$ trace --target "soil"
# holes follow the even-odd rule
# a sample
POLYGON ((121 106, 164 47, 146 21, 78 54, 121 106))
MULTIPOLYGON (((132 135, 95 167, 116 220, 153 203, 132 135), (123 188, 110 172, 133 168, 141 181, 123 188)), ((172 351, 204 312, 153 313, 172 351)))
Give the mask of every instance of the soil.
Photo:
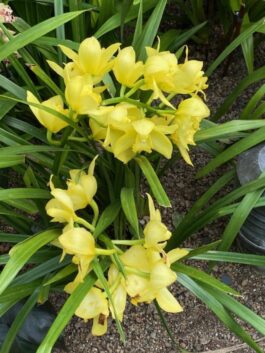
MULTIPOLYGON (((124 317, 123 326, 126 333, 126 341, 124 345, 120 340, 114 322, 110 320, 107 334, 101 338, 93 337, 90 332, 91 323, 85 323, 75 316, 65 330, 65 343, 69 353, 173 353, 179 351, 169 338, 161 322, 154 305, 140 305, 136 307, 128 303, 124 317)), ((210 310, 178 283, 171 288, 185 310, 181 313, 165 315, 171 331, 178 345, 190 352, 227 353, 233 352, 242 353, 249 353, 254 351, 243 343, 222 324, 210 310)), ((199 196, 205 192, 214 181, 224 173, 226 166, 201 179, 195 179, 196 172, 212 158, 205 152, 197 147, 193 149, 191 153, 194 167, 189 166, 182 160, 178 160, 173 167, 169 169, 162 181, 172 202, 172 209, 162 210, 163 219, 168 226, 172 228, 172 220, 176 213, 180 215, 185 214, 199 196)), ((264 296, 265 282, 265 275, 252 267, 234 264, 220 264, 213 267, 213 275, 239 291, 242 296, 239 300, 258 314, 265 318, 265 300, 264 296)), ((207 96, 207 103, 213 113, 235 86, 246 74, 245 65, 239 49, 232 59, 227 74, 223 75, 222 69, 218 69, 210 78, 207 96)), ((189 239, 184 245, 194 247, 219 239, 227 222, 227 217, 209 225, 189 239)), ((253 93, 257 88, 256 84, 245 91, 222 120, 228 120, 237 118, 239 113, 253 93)), ((261 346, 265 348, 265 340, 249 326, 243 323, 243 326, 261 346)), ((205 60, 205 56, 195 45, 190 48, 190 58, 205 60)), ((256 68, 265 63, 263 58, 264 48, 259 48, 256 54, 256 68)), ((60 307, 65 299, 56 297, 55 306, 60 307)), ((206 269, 206 263, 196 262, 197 267, 206 269)), ((210 63, 213 58, 210 52, 208 59, 210 63)), ((240 251, 235 244, 232 250, 240 251)), ((226 188, 225 193, 231 189, 231 185, 226 188)))

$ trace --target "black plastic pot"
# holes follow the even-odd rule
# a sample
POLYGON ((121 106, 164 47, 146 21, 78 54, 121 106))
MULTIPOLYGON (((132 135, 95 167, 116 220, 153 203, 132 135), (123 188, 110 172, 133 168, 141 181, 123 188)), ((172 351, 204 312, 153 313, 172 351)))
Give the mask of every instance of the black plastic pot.
MULTIPOLYGON (((52 306, 47 302, 41 305, 36 305, 29 314, 23 324, 17 335, 11 348, 10 353, 35 353, 38 347, 46 335, 49 329, 56 317, 56 314, 52 306)), ((4 314, 0 319, 0 350, 5 339, 9 329, 25 302, 26 301, 20 301, 4 314)), ((64 343, 62 337, 60 337, 55 346, 65 349, 64 343)))
MULTIPOLYGON (((265 207, 259 207, 252 210, 247 219, 241 228, 238 238, 238 242, 240 247, 244 250, 254 254, 265 255, 265 207)), ((258 178, 262 173, 265 169, 265 144, 261 144, 241 154, 238 159, 237 166, 237 173, 240 184, 243 185, 249 182, 258 178)), ((260 268, 265 274, 265 267, 260 268)))

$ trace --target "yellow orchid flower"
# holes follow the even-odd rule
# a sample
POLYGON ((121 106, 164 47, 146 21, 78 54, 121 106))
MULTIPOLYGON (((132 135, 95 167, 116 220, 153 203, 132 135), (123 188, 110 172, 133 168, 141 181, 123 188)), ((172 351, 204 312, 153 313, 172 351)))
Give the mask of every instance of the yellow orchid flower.
POLYGON ((102 48, 98 40, 94 37, 90 37, 81 42, 79 49, 77 53, 65 46, 59 46, 65 55, 71 59, 80 71, 84 74, 89 74, 93 76, 93 82, 96 83, 100 82, 103 76, 112 69, 114 63, 112 58, 114 54, 118 49, 121 43, 116 43, 106 48, 102 48))
POLYGON ((90 204, 97 191, 97 183, 96 179, 93 174, 94 174, 95 162, 97 157, 95 157, 90 164, 88 169, 88 173, 78 169, 70 170, 70 178, 67 182, 67 193, 71 197, 75 210, 84 208, 90 204))
POLYGON ((73 224, 77 216, 76 216, 73 202, 71 198, 68 194, 66 190, 61 189, 57 188, 52 188, 51 194, 55 197, 54 198, 48 201, 45 208, 48 215, 52 217, 53 217, 52 222, 67 223, 73 224))
POLYGON ((79 227, 77 228, 73 228, 69 230, 62 233, 62 234, 58 239, 64 249, 65 253, 72 255, 77 255, 75 254, 86 256, 92 259, 94 258, 96 254, 95 241, 93 235, 88 231, 85 228, 79 227))
POLYGON ((85 75, 81 76, 75 76, 68 80, 66 85, 65 94, 66 100, 69 105, 74 112, 78 114, 89 114, 97 110, 101 101, 101 97, 99 93, 97 93, 93 86, 93 81, 91 75, 85 75))
MULTIPOLYGON (((125 280, 118 270, 114 264, 112 264, 109 269, 108 274, 108 280, 110 288, 113 304, 114 305, 118 321, 122 321, 123 319, 123 315, 125 310, 126 304, 126 300, 127 294, 126 289, 125 280)), ((111 313, 113 318, 115 318, 115 315, 113 307, 111 303, 109 303, 111 313)))
POLYGON ((70 223, 70 228, 73 223, 78 218, 74 211, 84 208, 91 203, 96 193, 97 189, 97 183, 96 179, 93 174, 94 174, 95 163, 97 156, 91 161, 88 170, 88 174, 81 170, 70 170, 70 180, 67 181, 67 191, 59 188, 55 188, 51 178, 50 180, 51 194, 55 197, 47 202, 46 206, 46 210, 47 214, 53 217, 52 222, 66 223, 70 223))
POLYGON ((168 123, 166 119, 159 117, 145 118, 143 110, 133 105, 125 103, 121 103, 114 107, 106 107, 110 109, 99 110, 96 112, 91 114, 90 125, 94 138, 102 141, 104 138, 103 147, 114 153, 115 157, 125 163, 132 159, 136 154, 145 151, 149 153, 154 150, 162 154, 167 158, 170 158, 172 153, 172 145, 170 140, 166 135, 172 134, 175 130, 176 126, 168 126, 168 123))
POLYGON ((114 62, 113 71, 116 78, 118 82, 125 86, 129 87, 133 87, 136 81, 143 75, 144 67, 143 63, 140 61, 135 63, 136 56, 133 47, 127 47, 121 50, 120 50, 114 62))
POLYGON ((135 245, 130 247, 127 251, 120 256, 120 258, 122 262, 125 266, 131 267, 144 272, 149 273, 150 271, 150 263, 146 255, 146 250, 143 246, 139 245, 135 245))
MULTIPOLYGON (((125 267, 127 274, 126 280, 125 280, 127 292, 131 298, 131 302, 136 305, 139 303, 144 302, 149 303, 156 299, 163 310, 174 313, 182 311, 182 307, 175 298, 168 290, 167 287, 173 283, 174 283, 177 277, 176 273, 170 269, 170 259, 176 258, 176 253, 172 253, 170 257, 165 261, 164 257, 161 257, 160 253, 152 249, 146 249, 142 246, 139 245, 133 246, 124 253, 120 258, 125 267)), ((184 257, 187 251, 181 253, 184 257)))
POLYGON ((108 302, 103 292, 99 289, 93 286, 86 295, 79 306, 75 312, 75 315, 85 320, 93 319, 92 334, 96 336, 100 336, 106 333, 107 329, 107 319, 109 315, 108 302))
MULTIPOLYGON (((125 163, 132 159, 137 153, 144 151, 150 154, 153 150, 161 154, 165 157, 169 159, 171 157, 173 148, 170 139, 166 136, 164 126, 156 125, 151 119, 147 118, 143 118, 132 122, 131 124, 127 126, 127 131, 123 134, 117 138, 113 140, 111 144, 112 150, 116 158, 120 160, 125 163)), ((168 130, 174 132, 175 127, 168 130)))
POLYGON ((65 64, 64 68, 63 68, 53 61, 47 60, 48 65, 50 66, 52 70, 54 70, 57 74, 63 78, 66 85, 68 84, 71 79, 77 76, 81 76, 84 74, 82 70, 73 62, 68 62, 70 63, 65 64))
POLYGON ((125 281, 126 285, 126 290, 128 294, 132 299, 131 302, 136 305, 136 301, 140 298, 141 294, 149 287, 150 265, 149 258, 148 260, 146 250, 143 246, 137 245, 129 248, 125 253, 120 256, 121 261, 125 267, 127 277, 125 281))
POLYGON ((188 50, 186 54, 186 59, 184 63, 178 65, 178 70, 175 74, 173 78, 174 86, 173 92, 183 94, 189 94, 201 92, 209 86, 206 83, 208 79, 204 74, 204 71, 202 71, 203 63, 202 61, 194 60, 187 60, 188 50))
POLYGON ((146 49, 147 55, 147 59, 144 66, 144 76, 145 84, 140 88, 146 90, 153 90, 152 99, 159 99, 166 105, 174 108, 164 95, 162 92, 171 93, 174 87, 173 80, 172 82, 174 76, 178 70, 178 62, 176 56, 168 51, 159 52, 159 49, 155 49, 148 47, 146 49))
POLYGON ((150 220, 146 225, 144 229, 144 234, 145 240, 144 247, 147 248, 153 249, 159 251, 163 249, 166 245, 166 241, 171 237, 171 233, 167 228, 161 221, 161 218, 160 211, 155 209, 153 201, 150 195, 148 194, 147 193, 149 205, 150 219, 150 220))
POLYGON ((176 112, 175 117, 173 124, 177 125, 177 129, 175 131, 170 137, 173 143, 177 145, 181 154, 184 159, 188 164, 192 165, 192 163, 188 153, 188 145, 195 145, 194 136, 199 127, 201 120, 209 116, 210 112, 206 104, 199 97, 195 96, 190 98, 186 99, 180 103, 176 112))
MULTIPOLYGON (((41 124, 48 130, 53 133, 57 133, 68 125, 68 123, 56 116, 40 108, 35 107, 30 105, 30 109, 41 124)), ((27 102, 32 103, 41 104, 46 107, 55 110, 55 111, 67 116, 69 112, 67 109, 64 109, 63 101, 61 96, 55 96, 41 103, 30 91, 27 91, 27 102)))
MULTIPOLYGON (((80 227, 76 228, 72 227, 72 228, 66 231, 64 230, 62 234, 58 239, 63 248, 63 254, 75 255, 72 260, 78 267, 78 281, 82 281, 87 274, 89 269, 90 264, 96 256, 96 252, 95 241, 93 235, 88 231, 84 228, 80 227)), ((74 281, 73 285, 78 284, 78 282, 74 281)))
POLYGON ((92 135, 95 140, 100 141, 104 141, 106 137, 107 133, 108 124, 109 118, 109 113, 116 109, 117 108, 113 106, 103 107, 105 106, 100 106, 98 110, 92 113, 90 113, 89 125, 92 132, 92 135))

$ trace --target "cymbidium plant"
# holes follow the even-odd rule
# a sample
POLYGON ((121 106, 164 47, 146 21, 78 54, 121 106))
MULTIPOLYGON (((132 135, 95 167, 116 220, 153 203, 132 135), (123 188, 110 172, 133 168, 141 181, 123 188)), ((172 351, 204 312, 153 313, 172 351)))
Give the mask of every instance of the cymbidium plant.
MULTIPOLYGON (((95 235, 100 214, 97 202, 97 182, 94 172, 96 164, 108 154, 113 154, 114 158, 122 162, 125 168, 131 168, 127 164, 144 154, 148 155, 154 151, 169 159, 173 152, 173 144, 177 146, 186 162, 192 164, 188 152, 188 144, 194 144, 193 136, 198 129, 201 120, 209 115, 209 110, 200 95, 207 86, 201 62, 187 59, 181 65, 173 53, 147 47, 147 58, 145 62, 137 61, 133 46, 121 49, 119 42, 103 49, 96 38, 90 37, 82 42, 77 53, 64 46, 60 47, 64 54, 72 60, 62 67, 54 62, 48 62, 54 71, 63 78, 65 86, 65 96, 54 96, 41 103, 31 92, 27 92, 27 100, 34 115, 47 130, 47 140, 52 144, 60 145, 67 144, 67 140, 79 141, 83 146, 94 145, 96 156, 91 162, 87 172, 83 169, 70 169, 65 188, 55 188, 51 175, 50 184, 52 199, 46 204, 46 213, 56 222, 63 224, 62 234, 52 243, 63 250, 62 260, 66 254, 71 256, 77 273, 74 279, 65 286, 65 291, 71 294, 93 269, 97 273, 101 256, 108 257, 108 273, 106 279, 99 278, 95 285, 89 290, 74 313, 85 320, 93 319, 92 333, 97 336, 106 333, 109 310, 115 319, 121 322, 125 308, 127 294, 134 305, 143 302, 150 303, 155 300, 164 311, 176 313, 183 309, 167 288, 176 280, 176 273, 170 268, 171 264, 188 254, 188 250, 176 248, 168 252, 164 250, 171 233, 161 221, 160 211, 155 208, 152 197, 148 194, 150 220, 144 228, 131 237, 123 227, 122 239, 113 239, 108 233, 95 235), (108 98, 108 85, 103 82, 107 74, 112 76, 119 88, 119 95, 108 98), (180 94, 190 95, 175 108, 172 98, 180 94), (75 122, 75 128, 64 137, 60 132, 68 126, 71 122, 75 122), (140 99, 142 90, 148 92, 147 100, 140 99), (79 211, 92 209, 92 215, 84 215, 79 211), (103 248, 96 243, 103 239, 103 248), (85 124, 90 130, 81 129, 85 124), (160 105, 154 104, 159 99, 160 105), (42 108, 47 107, 49 112, 42 108)), ((143 159, 144 164, 149 165, 148 159, 143 159)))
MULTIPOLYGON (((52 78, 40 67, 32 56, 35 51, 20 50, 21 57, 44 84, 35 86, 14 58, 10 61, 27 82, 27 90, 0 75, 0 82, 9 92, 2 95, 5 104, 0 112, 4 117, 1 121, 1 166, 14 168, 27 187, 0 190, 0 212, 4 220, 13 227, 15 234, 0 233, 0 240, 15 243, 8 255, 0 256, 1 263, 6 265, 0 275, 0 314, 2 315, 19 300, 28 297, 22 311, 12 325, 4 346, 7 352, 26 314, 36 302, 44 302, 52 291, 64 291, 70 295, 36 353, 48 353, 71 318, 74 314, 86 320, 93 320, 92 335, 106 334, 108 321, 114 318, 122 340, 126 340, 121 324, 126 304, 129 300, 133 305, 154 303, 164 323, 163 312, 178 313, 184 309, 168 288, 177 281, 205 302, 226 325, 258 352, 263 351, 229 314, 234 312, 264 334, 263 320, 234 299, 239 293, 210 275, 182 262, 189 258, 259 264, 265 264, 263 257, 251 255, 243 259, 241 255, 209 251, 216 248, 216 243, 196 249, 182 248, 180 242, 205 218, 193 220, 192 211, 172 233, 162 221, 159 207, 170 207, 170 201, 157 175, 164 157, 170 161, 174 155, 180 155, 188 164, 192 164, 188 149, 199 136, 203 142, 203 133, 198 135, 200 124, 210 113, 205 101, 207 78, 204 74, 202 61, 189 60, 187 47, 183 59, 168 51, 160 50, 159 44, 154 48, 147 45, 145 59, 138 61, 138 52, 132 46, 124 47, 118 42, 105 48, 95 37, 89 37, 77 45, 70 42, 70 46, 59 44, 60 56, 64 61, 49 60, 48 65, 55 73, 52 78), (27 263, 35 265, 23 273, 18 273, 27 263), (14 116, 9 116, 6 112, 14 112, 14 116)), ((0 57, 27 44, 28 33, 14 38, 1 26, 10 41, 3 45, 0 57)), ((78 14, 63 14, 69 20, 78 14)), ((50 31, 40 26, 42 33, 50 31)), ((30 32, 34 37, 35 31, 31 28, 30 32)))

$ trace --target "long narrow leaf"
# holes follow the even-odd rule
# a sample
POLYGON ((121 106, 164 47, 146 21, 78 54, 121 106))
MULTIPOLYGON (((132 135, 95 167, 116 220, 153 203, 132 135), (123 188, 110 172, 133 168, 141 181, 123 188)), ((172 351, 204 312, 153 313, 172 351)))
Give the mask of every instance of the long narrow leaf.
POLYGON ((265 128, 264 127, 254 132, 250 135, 233 144, 233 145, 229 147, 213 159, 204 167, 197 173, 197 177, 199 178, 206 175, 218 167, 222 165, 236 156, 254 146, 264 141, 265 132, 265 128))
POLYGON ((208 306, 225 325, 227 327, 245 342, 258 353, 263 353, 263 351, 255 341, 251 338, 249 334, 245 332, 243 328, 231 317, 221 303, 205 290, 194 281, 187 276, 182 274, 179 274, 177 281, 188 289, 196 296, 208 306))
POLYGON ((51 353, 54 345, 61 333, 72 317, 85 296, 92 287, 96 280, 96 276, 90 273, 86 278, 83 283, 79 284, 78 286, 66 301, 49 330, 46 336, 39 347, 36 353, 51 353))
POLYGON ((238 296, 240 296, 240 295, 237 291, 210 275, 206 273, 191 266, 188 266, 178 262, 172 264, 171 268, 178 274, 180 274, 178 273, 184 274, 196 280, 198 280, 211 286, 223 292, 231 294, 238 296))
POLYGON ((23 324, 28 315, 36 303, 38 296, 38 291, 34 291, 33 293, 28 299, 19 312, 12 324, 2 345, 0 353, 9 353, 9 352, 16 337, 16 336, 23 324))
POLYGON ((1 47, 0 57, 0 61, 6 58, 11 54, 27 45, 31 43, 35 40, 46 34, 67 22, 71 21, 74 18, 84 12, 82 11, 76 11, 60 15, 44 21, 32 27, 24 32, 19 34, 1 47))
POLYGON ((14 200, 19 199, 27 199, 25 198, 34 199, 49 199, 50 195, 49 191, 41 189, 35 188, 12 188, 10 189, 0 190, 0 201, 14 200))
POLYGON ((250 99, 241 114, 239 118, 240 119, 249 119, 251 118, 251 114, 254 110, 260 100, 264 97, 265 93, 265 84, 263 84, 255 93, 250 99))
POLYGON ((222 236, 222 242, 218 245, 218 250, 228 251, 242 226, 258 200, 263 193, 265 189, 263 189, 255 191, 246 195, 240 203, 236 210, 234 212, 226 227, 222 236))
POLYGON ((256 22, 247 29, 240 34, 233 42, 228 45, 225 49, 217 58, 211 65, 208 69, 206 73, 207 76, 210 76, 214 71, 229 54, 242 43, 251 35, 259 30, 264 28, 265 25, 263 17, 260 21, 256 22))
POLYGON ((227 309, 235 314, 243 320, 247 322, 251 325, 259 332, 265 336, 265 320, 260 316, 255 313, 244 305, 242 304, 232 297, 226 294, 225 294, 214 288, 212 288, 206 284, 203 284, 202 287, 204 288, 220 302, 224 305, 227 309))
POLYGON ((193 256, 192 258, 197 260, 214 261, 222 262, 235 263, 248 265, 257 266, 261 266, 265 267, 265 256, 261 255, 257 255, 241 253, 230 252, 218 251, 209 251, 209 252, 193 256))
POLYGON ((134 196, 134 189, 132 188, 123 188, 121 191, 121 202, 122 208, 127 219, 130 224, 135 232, 135 233, 139 238, 139 227, 137 211, 134 196))
POLYGON ((4 268, 0 275, 0 295, 6 289, 16 275, 25 264, 30 257, 40 248, 58 237, 59 233, 58 230, 48 230, 28 239, 21 243, 13 247, 10 252, 10 259, 7 264, 4 268))
POLYGON ((152 191, 152 192, 156 199, 159 204, 160 205, 166 207, 170 207, 171 205, 167 195, 162 185, 161 184, 159 179, 148 159, 142 156, 135 158, 135 159, 145 176, 152 191))
POLYGON ((142 60, 146 57, 145 47, 149 47, 153 45, 153 42, 157 33, 167 1, 165 0, 159 0, 156 6, 148 20, 141 35, 135 45, 135 50, 139 59, 142 60))
POLYGON ((243 120, 238 120, 232 121, 218 125, 217 126, 206 129, 200 130, 196 133, 195 138, 196 142, 207 141, 213 139, 221 139, 225 138, 230 137, 230 136, 234 138, 236 132, 245 131, 247 131, 253 129, 257 129, 262 127, 265 126, 265 121, 261 119, 259 120, 253 120, 247 121, 243 120))
POLYGON ((246 88, 252 84, 265 78, 265 66, 262 66, 262 67, 256 70, 252 73, 242 79, 240 82, 227 97, 215 114, 211 119, 212 121, 216 121, 220 118, 225 114, 236 99, 246 88))

